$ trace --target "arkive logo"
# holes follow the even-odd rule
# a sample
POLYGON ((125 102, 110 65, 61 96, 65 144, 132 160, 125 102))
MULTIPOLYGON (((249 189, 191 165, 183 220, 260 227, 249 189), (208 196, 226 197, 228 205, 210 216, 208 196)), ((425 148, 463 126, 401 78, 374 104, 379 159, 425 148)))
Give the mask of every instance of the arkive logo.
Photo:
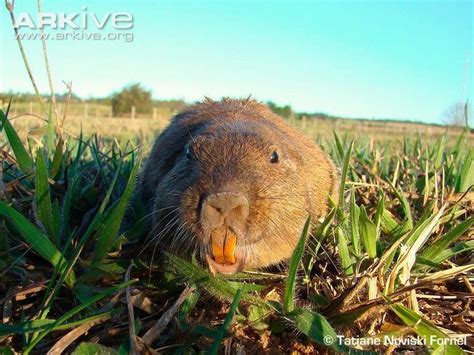
POLYGON ((22 12, 15 18, 14 27, 18 29, 22 28, 37 29, 49 28, 54 29, 63 29, 86 30, 91 27, 102 30, 108 26, 113 29, 118 30, 125 30, 133 28, 133 15, 128 12, 107 12, 102 14, 98 14, 88 11, 86 6, 82 6, 82 12, 65 13, 63 12, 41 12, 32 16, 27 12, 22 12))

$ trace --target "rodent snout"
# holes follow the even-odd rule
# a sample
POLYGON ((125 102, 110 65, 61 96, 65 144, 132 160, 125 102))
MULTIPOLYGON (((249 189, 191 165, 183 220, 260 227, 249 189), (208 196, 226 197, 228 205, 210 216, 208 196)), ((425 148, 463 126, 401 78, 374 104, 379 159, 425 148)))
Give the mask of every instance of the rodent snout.
POLYGON ((242 228, 249 214, 249 203, 247 199, 243 194, 237 193, 230 193, 224 192, 222 193, 216 193, 209 196, 203 202, 201 213, 201 222, 213 229, 219 228, 224 225, 228 227, 242 228))
POLYGON ((234 273, 238 271, 243 267, 241 255, 237 254, 237 246, 239 235, 243 230, 249 214, 249 204, 248 200, 243 194, 223 192, 213 194, 207 197, 203 202, 201 212, 201 223, 204 229, 209 233, 210 239, 212 258, 207 256, 209 266, 212 273, 234 273))

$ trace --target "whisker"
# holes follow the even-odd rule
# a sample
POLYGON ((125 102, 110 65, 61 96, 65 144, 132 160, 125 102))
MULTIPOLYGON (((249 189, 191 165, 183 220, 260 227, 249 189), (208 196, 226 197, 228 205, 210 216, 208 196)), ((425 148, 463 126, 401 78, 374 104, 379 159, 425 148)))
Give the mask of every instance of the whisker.
MULTIPOLYGON (((153 263, 156 252, 157 247, 160 243, 161 237, 167 233, 169 228, 171 228, 178 223, 179 219, 177 216, 176 218, 174 218, 169 222, 168 223, 168 227, 159 232, 156 237, 155 237, 151 240, 156 240, 153 250, 150 262, 149 275, 150 278, 153 263)), ((144 247, 140 253, 141 254, 145 249, 144 247)), ((148 246, 152 243, 147 243, 147 247, 148 246)))
POLYGON ((139 221, 142 221, 156 214, 168 209, 173 208, 178 208, 180 207, 176 205, 172 205, 156 210, 155 210, 148 214, 142 217, 139 221))
MULTIPOLYGON (((179 215, 174 215, 170 220, 163 228, 162 230, 148 240, 143 247, 141 252, 140 253, 140 254, 158 238, 160 238, 164 233, 168 231, 169 225, 177 222, 179 218, 179 215)), ((155 232, 161 226, 158 222, 152 229, 150 232, 148 236, 152 236, 155 232)), ((171 211, 167 216, 173 212, 175 211, 171 211)))

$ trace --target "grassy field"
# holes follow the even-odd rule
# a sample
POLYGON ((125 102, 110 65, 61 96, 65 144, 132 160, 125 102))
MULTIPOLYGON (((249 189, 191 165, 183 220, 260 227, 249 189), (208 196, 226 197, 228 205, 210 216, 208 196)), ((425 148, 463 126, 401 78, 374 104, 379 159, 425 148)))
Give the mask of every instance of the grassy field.
MULTIPOLYGON (((288 123, 298 128, 310 137, 317 141, 333 137, 333 130, 343 137, 347 136, 365 141, 370 139, 374 142, 383 143, 387 142, 400 144, 406 138, 415 138, 419 136, 430 143, 445 135, 447 144, 455 142, 457 137, 463 132, 463 128, 404 122, 373 120, 359 120, 339 118, 324 118, 308 116, 309 117, 288 119, 288 123)), ((64 105, 59 105, 60 121, 64 120, 64 129, 69 136, 78 137, 82 131, 85 136, 96 134, 108 140, 115 139, 120 142, 125 142, 129 140, 143 144, 146 151, 157 135, 168 123, 175 111, 164 108, 157 110, 154 118, 150 116, 133 119, 129 117, 110 117, 111 106, 91 103, 75 103, 68 107, 66 119, 63 115, 64 105), (87 104, 90 112, 101 112, 97 115, 84 116, 84 108, 87 104)), ((39 141, 45 132, 45 120, 39 115, 40 109, 39 105, 32 105, 21 103, 13 103, 10 116, 11 120, 22 139, 30 137, 39 141)), ((474 135, 472 131, 465 137, 470 144, 474 143, 474 135)))
POLYGON ((342 170, 341 197, 325 221, 308 223, 287 268, 268 272, 244 272, 231 277, 214 276, 196 262, 169 255, 153 263, 139 256, 147 237, 142 229, 145 212, 133 197, 137 175, 154 136, 167 124, 169 117, 153 119, 88 118, 70 115, 62 126, 55 121, 23 116, 14 118, 2 110, 2 178, 0 182, 0 304, 3 314, 0 336, 2 352, 91 354, 96 353, 196 353, 201 351, 235 353, 264 351, 274 353, 348 352, 352 350, 397 352, 407 350, 455 354, 474 349, 472 304, 474 275, 473 201, 474 165, 473 134, 457 129, 411 124, 340 120, 300 120, 291 122, 320 143, 342 170), (351 337, 367 341, 350 342, 351 337), (392 345, 386 339, 400 339, 392 345))

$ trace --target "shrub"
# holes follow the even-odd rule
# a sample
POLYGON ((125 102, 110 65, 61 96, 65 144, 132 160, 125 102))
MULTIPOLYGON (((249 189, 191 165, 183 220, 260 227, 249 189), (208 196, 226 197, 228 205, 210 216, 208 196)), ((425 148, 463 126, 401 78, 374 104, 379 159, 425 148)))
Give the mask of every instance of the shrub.
POLYGON ((131 112, 133 105, 136 109, 136 113, 150 113, 153 107, 153 103, 151 91, 145 89, 138 83, 134 83, 136 84, 131 84, 123 88, 120 92, 113 94, 112 99, 112 108, 114 116, 117 116, 131 112))

